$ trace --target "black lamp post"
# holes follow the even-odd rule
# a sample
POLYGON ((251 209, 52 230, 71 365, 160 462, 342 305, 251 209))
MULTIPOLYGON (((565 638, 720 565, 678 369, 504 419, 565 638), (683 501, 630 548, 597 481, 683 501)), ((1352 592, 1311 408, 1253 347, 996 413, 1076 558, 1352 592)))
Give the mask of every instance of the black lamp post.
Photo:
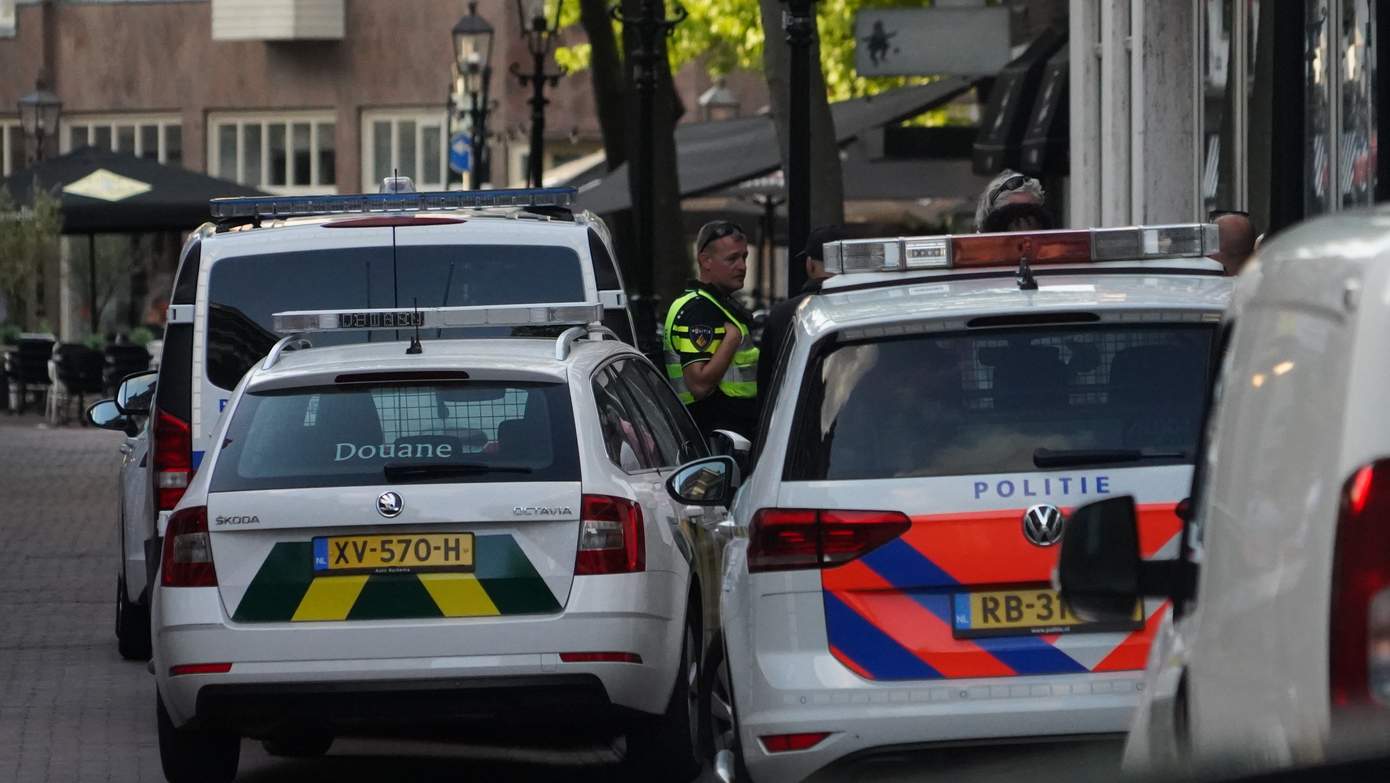
POLYGON ((549 103, 543 94, 547 83, 554 88, 563 72, 549 73, 545 71, 545 61, 551 50, 559 27, 559 21, 563 0, 556 0, 554 18, 548 22, 545 16, 544 0, 516 0, 518 17, 528 49, 532 57, 532 72, 522 73, 518 64, 513 63, 510 70, 523 87, 532 86, 533 92, 530 102, 532 109, 530 144, 528 166, 528 185, 539 188, 542 184, 544 142, 545 106, 549 103))
POLYGON ((638 293, 632 302, 638 332, 639 348, 650 355, 656 352, 642 342, 657 334, 657 318, 654 285, 655 242, 654 229, 655 218, 653 165, 654 151, 654 101, 658 83, 659 36, 669 35, 687 16, 686 10, 677 3, 675 18, 666 18, 664 0, 641 0, 637 18, 629 18, 621 12, 621 3, 615 4, 610 11, 611 16, 625 26, 633 25, 637 33, 638 46, 633 52, 633 76, 637 97, 637 155, 634 162, 637 186, 632 201, 637 234, 637 253, 641 272, 636 283, 638 293))
POLYGON ((701 120, 707 122, 734 119, 739 116, 741 106, 737 96, 728 88, 725 78, 722 76, 717 78, 714 84, 700 95, 697 100, 701 115, 701 120))
POLYGON ((788 6, 783 16, 783 24, 789 46, 789 78, 788 155, 786 177, 788 201, 788 295, 794 295, 805 284, 805 265, 795 260, 796 254, 805 246, 810 227, 810 140, 808 130, 810 126, 810 55, 815 36, 815 22, 812 13, 813 0, 784 0, 788 6))
POLYGON ((473 0, 469 4, 469 12, 452 29, 456 71, 463 84, 463 91, 469 98, 468 110, 471 127, 471 188, 477 189, 490 179, 490 163, 487 145, 487 117, 489 110, 489 89, 491 74, 491 60, 494 31, 491 25, 476 13, 477 1, 473 0))
POLYGON ((45 144, 48 136, 57 134, 62 102, 55 93, 50 90, 49 80, 46 70, 41 70, 36 80, 35 91, 18 99, 18 106, 21 128, 27 140, 32 142, 34 151, 31 160, 42 161, 45 157, 45 144))

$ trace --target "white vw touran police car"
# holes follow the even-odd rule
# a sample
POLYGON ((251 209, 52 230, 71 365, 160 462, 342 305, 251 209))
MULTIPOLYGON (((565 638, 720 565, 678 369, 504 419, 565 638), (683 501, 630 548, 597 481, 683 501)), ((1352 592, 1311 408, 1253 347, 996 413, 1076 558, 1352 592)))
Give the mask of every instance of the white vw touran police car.
MULTIPOLYGON (((1187 493, 1217 323, 1232 285, 1205 254, 1215 249, 1215 226, 1186 225, 1010 234, 844 241, 826 246, 827 269, 841 273, 798 309, 764 418, 751 471, 736 491, 732 524, 746 535, 725 548, 722 637, 706 657, 714 733, 758 781, 795 781, 816 773, 849 775, 858 763, 943 743, 1120 733, 1128 726, 1152 633, 1169 608, 1162 600, 1130 604, 1122 617, 1106 623, 1084 623, 1059 599, 1050 582, 1068 512, 1088 500, 1122 493, 1140 498, 1142 553, 1150 558, 1176 550, 1180 523, 1174 507, 1187 493)), ((668 488, 682 503, 727 503, 738 474, 723 459, 687 465, 668 488)))
POLYGON ((1192 512, 1181 553, 1162 563, 1136 563, 1132 503, 1123 497, 1082 509, 1064 544, 1060 581, 1080 609, 1102 617, 1141 593, 1173 600, 1175 609, 1156 636, 1138 709, 1126 744, 1125 765, 1132 772, 1162 774, 1187 767, 1252 770, 1316 763, 1344 753, 1384 752, 1390 731, 1390 418, 1385 403, 1390 381, 1390 244, 1384 208, 1325 217, 1292 228, 1263 247, 1239 278, 1222 330, 1220 366, 1190 504, 1192 512))
POLYGON ((262 738, 273 754, 312 755, 326 751, 335 735, 443 723, 455 735, 537 723, 626 733, 629 757, 681 780, 695 771, 696 689, 708 598, 715 555, 707 530, 662 489, 667 471, 708 453, 692 420, 650 362, 599 325, 603 307, 596 303, 280 313, 274 317, 278 330, 319 340, 349 329, 371 329, 375 342, 310 348, 302 336, 286 337, 236 385, 207 456, 169 519, 152 607, 159 741, 166 776, 172 781, 228 780, 236 774, 240 737, 262 738), (436 329, 513 327, 548 336, 433 340, 436 329), (391 341, 392 329, 424 341, 391 341))

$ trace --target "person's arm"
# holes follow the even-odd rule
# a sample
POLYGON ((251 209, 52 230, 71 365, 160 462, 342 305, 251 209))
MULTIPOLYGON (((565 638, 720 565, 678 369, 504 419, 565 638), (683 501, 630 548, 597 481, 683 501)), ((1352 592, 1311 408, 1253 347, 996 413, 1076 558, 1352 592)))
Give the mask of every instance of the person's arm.
POLYGON ((704 399, 716 388, 728 369, 743 337, 736 325, 727 322, 723 325, 725 332, 720 345, 709 360, 691 363, 683 367, 682 373, 687 387, 696 400, 704 399))

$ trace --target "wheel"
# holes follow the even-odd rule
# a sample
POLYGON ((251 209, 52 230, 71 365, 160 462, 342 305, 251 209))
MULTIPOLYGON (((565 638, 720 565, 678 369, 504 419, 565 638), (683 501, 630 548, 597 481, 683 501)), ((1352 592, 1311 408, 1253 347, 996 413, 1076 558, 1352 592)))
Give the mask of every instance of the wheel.
POLYGON ((126 660, 147 660, 151 657, 150 615, 148 606, 138 601, 134 602, 127 600, 127 592, 123 573, 119 574, 117 583, 116 608, 116 633, 119 654, 126 660))
POLYGON ((657 779, 685 781, 693 779, 700 772, 699 747, 699 711, 700 669, 696 626, 688 613, 677 676, 664 713, 637 726, 628 732, 626 762, 630 769, 647 779, 657 779))
POLYGON ((230 783, 235 778, 239 763, 240 738, 232 734, 187 728, 174 728, 161 697, 156 695, 159 750, 165 778, 171 783, 230 783))
POLYGON ((280 737, 263 740, 262 744, 267 753, 273 756, 300 758, 306 758, 322 756, 329 750, 335 739, 332 734, 323 732, 280 737))
POLYGON ((729 668, 721 631, 713 639, 706 653, 704 668, 705 676, 700 691, 700 714, 704 719, 702 726, 702 749, 711 758, 720 751, 729 750, 734 755, 736 780, 749 780, 745 766, 739 736, 736 711, 729 668))

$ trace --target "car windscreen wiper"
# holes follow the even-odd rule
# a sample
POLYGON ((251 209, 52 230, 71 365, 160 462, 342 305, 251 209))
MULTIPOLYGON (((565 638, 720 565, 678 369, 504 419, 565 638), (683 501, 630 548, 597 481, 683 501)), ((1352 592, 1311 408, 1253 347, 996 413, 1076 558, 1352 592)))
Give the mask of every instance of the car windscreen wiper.
POLYGON ((1056 467, 1072 467, 1077 466, 1149 461, 1154 460, 1182 460, 1190 458, 1190 452, 1179 450, 1126 449, 1114 448, 1056 450, 1044 448, 1036 448, 1033 454, 1034 465, 1039 468, 1056 467))
POLYGON ((533 472, 531 468, 520 466, 502 466, 483 463, 391 463, 384 467, 385 478, 389 481, 411 481, 477 475, 487 473, 528 474, 533 472))

